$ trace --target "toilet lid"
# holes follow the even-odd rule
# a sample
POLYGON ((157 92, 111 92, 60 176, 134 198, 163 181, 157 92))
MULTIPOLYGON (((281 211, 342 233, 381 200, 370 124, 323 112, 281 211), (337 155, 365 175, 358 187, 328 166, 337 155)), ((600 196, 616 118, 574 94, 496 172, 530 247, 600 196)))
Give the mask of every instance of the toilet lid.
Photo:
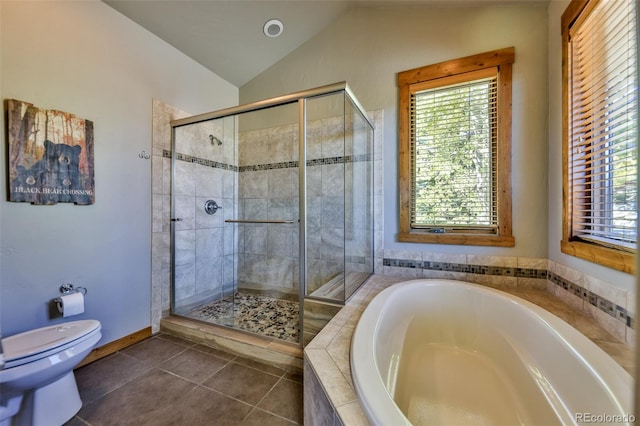
POLYGON ((99 321, 93 320, 79 320, 45 327, 21 333, 11 336, 2 339, 2 346, 4 354, 5 368, 8 368, 38 359, 48 355, 49 352, 54 352, 60 347, 73 342, 86 336, 100 329, 101 325, 99 321))

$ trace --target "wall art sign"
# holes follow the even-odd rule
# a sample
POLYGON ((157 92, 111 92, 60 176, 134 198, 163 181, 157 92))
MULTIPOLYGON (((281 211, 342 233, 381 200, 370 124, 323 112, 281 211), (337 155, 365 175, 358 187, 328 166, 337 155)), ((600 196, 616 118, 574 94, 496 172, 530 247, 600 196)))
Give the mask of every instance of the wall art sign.
POLYGON ((64 202, 86 205, 95 203, 93 122, 66 112, 37 108, 33 104, 17 100, 6 100, 9 153, 8 159, 9 185, 9 201, 48 205, 64 202))

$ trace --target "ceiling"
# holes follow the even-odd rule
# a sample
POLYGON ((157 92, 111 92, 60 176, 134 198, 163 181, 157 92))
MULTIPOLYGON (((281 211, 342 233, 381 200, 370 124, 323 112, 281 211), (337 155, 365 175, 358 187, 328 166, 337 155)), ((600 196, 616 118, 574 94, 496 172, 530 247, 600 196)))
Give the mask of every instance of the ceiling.
POLYGON ((501 4, 536 0, 346 0, 135 0, 102 0, 107 4, 235 86, 240 87, 300 46, 353 7, 388 6, 430 6, 439 5, 454 6, 496 3, 501 4), (263 34, 263 25, 274 17, 283 22, 284 30, 279 37, 268 37, 263 34))
POLYGON ((289 1, 251 0, 170 0, 154 1, 102 0, 107 4, 156 35, 235 86, 240 87, 300 46, 348 10, 352 2, 339 0, 331 1, 303 0, 289 1), (284 29, 280 37, 272 38, 263 35, 263 25, 273 17, 282 21, 284 29))

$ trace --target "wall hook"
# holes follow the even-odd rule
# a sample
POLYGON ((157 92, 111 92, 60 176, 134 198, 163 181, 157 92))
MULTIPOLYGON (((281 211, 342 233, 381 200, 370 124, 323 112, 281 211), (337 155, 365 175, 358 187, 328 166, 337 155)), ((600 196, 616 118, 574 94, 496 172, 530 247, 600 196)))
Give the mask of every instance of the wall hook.
POLYGON ((149 159, 151 157, 149 153, 148 155, 145 150, 142 150, 138 155, 139 158, 144 159, 149 159))

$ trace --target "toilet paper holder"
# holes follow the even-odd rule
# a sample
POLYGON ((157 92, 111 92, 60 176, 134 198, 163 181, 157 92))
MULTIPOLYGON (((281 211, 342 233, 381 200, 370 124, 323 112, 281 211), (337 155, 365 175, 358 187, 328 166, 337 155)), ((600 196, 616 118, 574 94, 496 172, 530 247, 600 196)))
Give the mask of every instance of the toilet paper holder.
MULTIPOLYGON (((74 293, 79 292, 86 296, 88 290, 84 287, 79 286, 74 288, 74 284, 66 283, 61 285, 59 289, 62 294, 66 295, 74 293)), ((56 303, 61 302, 60 298, 53 299, 56 303)))
POLYGON ((50 303, 50 318, 58 318, 60 313, 64 318, 84 313, 84 298, 87 292, 86 287, 75 287, 71 284, 67 283, 62 285, 61 285, 59 289, 62 295, 52 300, 53 303, 50 303))

